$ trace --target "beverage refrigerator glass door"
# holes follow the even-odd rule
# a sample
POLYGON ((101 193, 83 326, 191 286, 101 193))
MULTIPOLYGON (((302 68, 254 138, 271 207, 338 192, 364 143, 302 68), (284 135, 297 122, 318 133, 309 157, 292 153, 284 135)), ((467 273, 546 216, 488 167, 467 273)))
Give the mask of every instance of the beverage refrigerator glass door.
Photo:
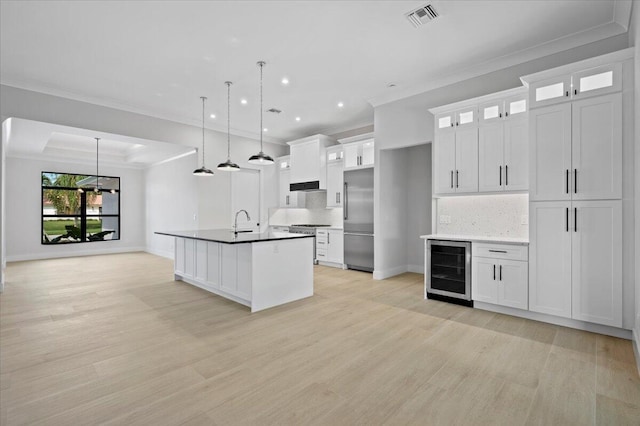
POLYGON ((470 301, 471 299, 471 243, 467 242, 434 240, 429 240, 428 245, 427 262, 426 287, 427 297, 432 294, 470 301))

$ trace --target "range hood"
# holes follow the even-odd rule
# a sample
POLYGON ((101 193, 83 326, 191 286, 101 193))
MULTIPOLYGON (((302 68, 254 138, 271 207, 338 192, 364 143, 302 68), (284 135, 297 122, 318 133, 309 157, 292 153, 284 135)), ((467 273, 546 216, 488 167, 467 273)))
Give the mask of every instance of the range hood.
POLYGON ((300 191, 311 192, 326 191, 326 148, 337 143, 334 139, 324 135, 316 135, 305 138, 289 142, 290 150, 291 171, 290 191, 300 191))

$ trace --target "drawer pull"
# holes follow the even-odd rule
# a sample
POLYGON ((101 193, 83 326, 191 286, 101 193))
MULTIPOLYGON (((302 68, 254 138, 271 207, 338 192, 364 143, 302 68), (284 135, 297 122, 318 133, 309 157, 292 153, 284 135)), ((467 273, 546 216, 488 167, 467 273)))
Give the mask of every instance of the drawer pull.
POLYGON ((487 251, 495 253, 505 253, 506 255, 507 251, 505 250, 494 250, 490 249, 487 251))

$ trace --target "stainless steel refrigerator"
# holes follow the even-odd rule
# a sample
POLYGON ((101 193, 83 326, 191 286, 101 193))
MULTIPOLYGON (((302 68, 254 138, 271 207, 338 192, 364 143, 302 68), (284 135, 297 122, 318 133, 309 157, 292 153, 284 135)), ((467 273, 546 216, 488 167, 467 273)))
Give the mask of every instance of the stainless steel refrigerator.
POLYGON ((374 168, 363 169, 344 172, 344 263, 351 269, 372 272, 374 264, 373 205, 373 190, 374 168))

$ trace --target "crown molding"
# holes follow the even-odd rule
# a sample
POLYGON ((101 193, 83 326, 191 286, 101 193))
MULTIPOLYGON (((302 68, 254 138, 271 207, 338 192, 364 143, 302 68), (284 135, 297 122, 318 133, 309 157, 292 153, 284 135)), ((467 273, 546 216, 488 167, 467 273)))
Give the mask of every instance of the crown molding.
MULTIPOLYGON (((185 117, 178 117, 165 114, 160 114, 151 110, 135 106, 113 99, 88 96, 66 91, 40 84, 2 77, 0 80, 0 84, 6 86, 77 101, 141 115, 195 127, 201 128, 202 123, 196 120, 185 117)), ((232 128, 230 132, 232 135, 260 141, 260 135, 261 134, 232 128)), ((222 133, 227 135, 227 129, 220 126, 210 124, 205 124, 205 129, 222 133)), ((283 145, 287 144, 281 139, 263 135, 263 141, 269 143, 283 145)))
POLYGON ((611 22, 557 39, 517 52, 492 59, 467 68, 458 72, 446 73, 431 79, 427 82, 404 88, 398 87, 391 93, 368 99, 369 103, 374 107, 393 102, 476 77, 564 51, 611 37, 623 34, 627 31, 631 8, 627 0, 617 0, 615 7, 615 17, 611 22), (626 27, 618 22, 624 22, 628 22, 626 27))

